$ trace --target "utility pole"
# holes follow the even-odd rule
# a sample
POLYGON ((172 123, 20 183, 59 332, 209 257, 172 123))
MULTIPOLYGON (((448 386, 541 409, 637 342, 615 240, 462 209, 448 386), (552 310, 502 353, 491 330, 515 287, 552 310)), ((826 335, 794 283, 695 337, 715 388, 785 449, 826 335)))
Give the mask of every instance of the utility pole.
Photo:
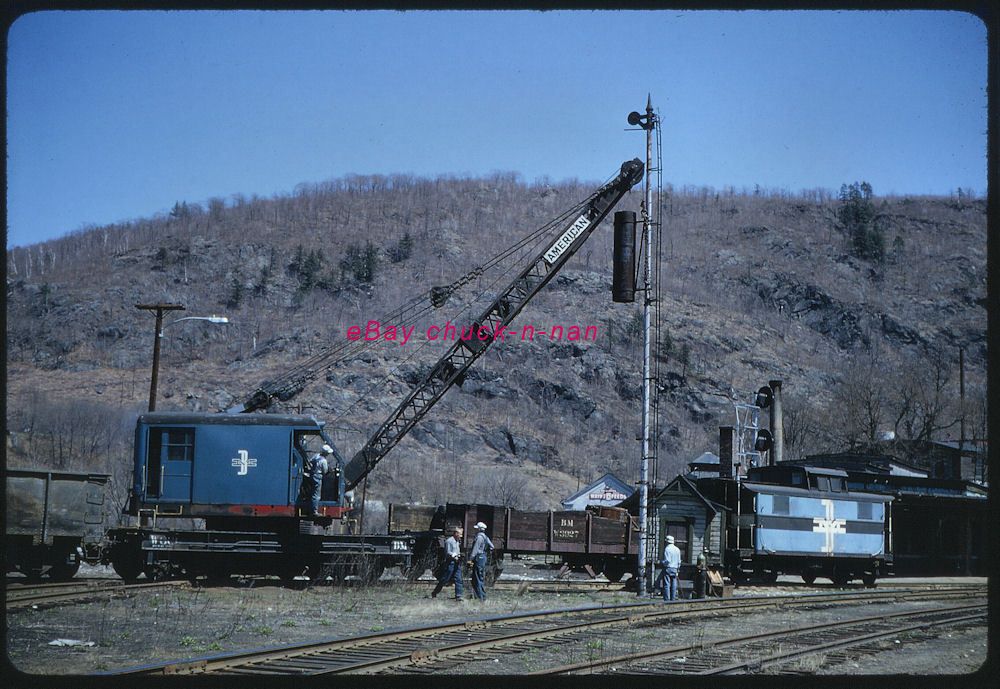
MULTIPOLYGON (((957 470, 955 478, 960 479, 962 478, 961 472, 962 458, 964 450, 966 434, 965 421, 965 387, 964 364, 964 347, 959 347, 959 373, 960 395, 960 436, 958 449, 957 470)), ((974 461, 973 481, 976 477, 975 472, 976 465, 974 461)))
POLYGON ((645 596, 647 592, 648 512, 648 497, 651 423, 651 308, 655 297, 652 281, 652 256, 654 249, 652 211, 652 188, 651 179, 653 155, 653 132, 658 122, 651 105, 651 95, 648 95, 645 116, 633 111, 628 117, 629 124, 642 126, 646 133, 645 199, 642 208, 643 230, 645 249, 645 259, 643 267, 643 316, 644 342, 642 411, 642 450, 639 486, 639 520, 640 530, 638 560, 638 596, 645 596))
POLYGON ((152 369, 148 408, 149 413, 155 411, 156 396, 157 392, 158 372, 160 353, 160 344, 162 335, 163 321, 163 315, 165 311, 185 310, 185 306, 178 304, 161 303, 159 304, 136 304, 136 308, 144 310, 155 311, 156 315, 152 369))

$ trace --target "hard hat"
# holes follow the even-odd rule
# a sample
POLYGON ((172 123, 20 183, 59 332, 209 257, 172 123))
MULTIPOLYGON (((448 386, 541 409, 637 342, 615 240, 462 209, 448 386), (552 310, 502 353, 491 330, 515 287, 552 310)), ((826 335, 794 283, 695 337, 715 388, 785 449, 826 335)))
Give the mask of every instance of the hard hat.
POLYGON ((333 452, 333 448, 327 444, 324 444, 321 449, 322 454, 332 454, 333 452))
POLYGON ((671 535, 667 535, 666 538, 667 543, 674 543, 674 537, 671 535))
POLYGON ((484 523, 480 521, 475 524, 474 528, 477 529, 482 530, 486 530, 488 526, 484 523))

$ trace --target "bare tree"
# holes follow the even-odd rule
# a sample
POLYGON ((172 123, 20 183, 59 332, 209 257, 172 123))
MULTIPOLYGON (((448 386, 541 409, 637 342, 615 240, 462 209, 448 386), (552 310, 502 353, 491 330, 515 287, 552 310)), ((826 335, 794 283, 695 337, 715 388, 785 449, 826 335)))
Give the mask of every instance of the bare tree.
POLYGON ((522 471, 510 467, 506 467, 493 472, 490 488, 492 500, 494 504, 506 507, 519 508, 523 507, 528 482, 522 471))
POLYGON ((947 364, 939 357, 925 354, 907 364, 898 384, 894 429, 897 437, 926 441, 935 438, 940 432, 954 427, 960 420, 960 412, 956 411, 956 401, 947 364))
POLYGON ((821 413, 808 398, 800 395, 786 394, 784 398, 783 419, 783 431, 784 445, 789 458, 801 457, 818 452, 823 442, 820 437, 823 432, 822 428, 821 413))
POLYGON ((885 394, 885 386, 878 356, 874 351, 865 355, 851 358, 847 364, 847 369, 840 384, 834 391, 833 405, 828 416, 834 420, 832 431, 833 438, 849 449, 857 449, 874 444, 878 439, 885 416, 884 406, 885 394))

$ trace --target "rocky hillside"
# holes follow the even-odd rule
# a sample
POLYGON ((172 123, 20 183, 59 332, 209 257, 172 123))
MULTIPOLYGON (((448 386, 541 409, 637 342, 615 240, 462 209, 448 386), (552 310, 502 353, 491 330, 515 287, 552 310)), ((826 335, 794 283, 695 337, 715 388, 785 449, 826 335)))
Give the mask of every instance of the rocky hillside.
MULTIPOLYGON (((164 334, 158 409, 222 410, 304 360, 347 342, 347 329, 382 317, 419 293, 461 277, 587 196, 599 183, 523 184, 513 174, 477 179, 356 176, 297 188, 292 195, 176 204, 170 215, 81 230, 61 239, 7 252, 8 463, 113 470, 123 484, 128 473, 129 426, 147 402, 154 319, 136 303, 184 303, 187 315, 226 314, 227 327, 191 321, 169 325, 164 334)), ((878 234, 879 252, 863 251, 835 195, 675 189, 664 195, 660 309, 658 474, 661 485, 703 450, 717 451, 718 426, 734 423, 733 399, 746 402, 770 378, 784 381, 789 456, 856 445, 887 429, 902 437, 958 437, 958 356, 964 347, 967 435, 985 425, 986 235, 985 202, 963 198, 871 198, 869 230, 878 234)), ((507 340, 479 361, 461 389, 451 390, 422 424, 385 459, 369 480, 370 495, 389 500, 506 502, 524 507, 554 507, 578 486, 610 470, 631 481, 638 476, 641 367, 641 306, 611 303, 611 230, 609 218, 551 285, 525 308, 515 325, 597 327, 593 341, 507 340)), ((421 316, 411 339, 354 349, 294 397, 271 410, 313 413, 327 420, 345 454, 353 454, 447 345, 426 339, 430 325, 464 324, 512 277, 513 261, 469 281, 461 298, 421 316)), ((618 208, 637 210, 642 195, 633 191, 618 208)))

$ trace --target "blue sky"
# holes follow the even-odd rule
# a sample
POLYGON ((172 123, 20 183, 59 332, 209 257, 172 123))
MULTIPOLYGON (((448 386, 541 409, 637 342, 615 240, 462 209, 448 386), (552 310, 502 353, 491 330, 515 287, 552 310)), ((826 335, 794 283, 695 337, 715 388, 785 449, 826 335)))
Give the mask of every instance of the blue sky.
POLYGON ((626 113, 644 108, 649 93, 663 122, 663 180, 669 184, 806 189, 867 179, 877 194, 948 194, 960 187, 986 194, 986 27, 974 16, 956 12, 593 11, 523 12, 43 12, 22 16, 9 28, 7 248, 39 242, 79 229, 167 212, 177 200, 203 203, 210 197, 291 193, 296 185, 352 174, 387 173, 478 175, 513 170, 529 183, 541 177, 603 181, 626 159, 644 156, 644 136, 626 129, 626 113))

